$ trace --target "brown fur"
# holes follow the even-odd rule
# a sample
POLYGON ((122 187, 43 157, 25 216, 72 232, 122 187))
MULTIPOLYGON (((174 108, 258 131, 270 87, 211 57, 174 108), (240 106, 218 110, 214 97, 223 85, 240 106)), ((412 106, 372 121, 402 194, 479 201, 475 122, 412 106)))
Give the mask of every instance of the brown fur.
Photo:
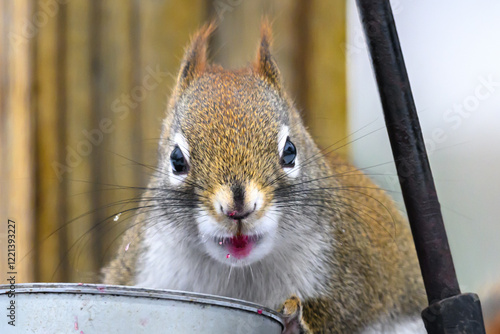
POLYGON ((486 334, 500 334, 500 284, 498 281, 496 284, 489 286, 483 287, 482 295, 483 295, 481 304, 485 323, 486 330, 486 334))
POLYGON ((335 239, 342 245, 336 249, 339 273, 331 282, 332 298, 305 301, 303 314, 305 320, 314 333, 326 332, 339 333, 353 333, 359 330, 361 324, 366 325, 382 317, 388 318, 405 315, 418 315, 425 305, 426 300, 411 235, 406 223, 388 196, 360 172, 337 157, 331 159, 334 172, 343 181, 339 193, 347 208, 352 207, 358 208, 359 218, 347 212, 338 212, 341 216, 345 214, 344 224, 335 226, 335 239), (334 323, 335 329, 326 329, 334 323), (360 313, 359 305, 365 305, 360 313))

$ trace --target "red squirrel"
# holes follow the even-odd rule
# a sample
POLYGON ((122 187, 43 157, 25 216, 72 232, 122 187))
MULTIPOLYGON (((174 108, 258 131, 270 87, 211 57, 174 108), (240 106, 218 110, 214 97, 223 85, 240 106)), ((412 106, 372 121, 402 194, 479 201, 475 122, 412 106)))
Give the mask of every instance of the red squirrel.
POLYGON ((414 247, 407 223, 390 198, 361 172, 338 156, 327 157, 320 151, 307 131, 298 111, 284 89, 278 67, 270 50, 271 32, 268 24, 263 22, 256 60, 249 66, 233 71, 207 62, 207 43, 214 26, 209 24, 195 34, 186 50, 163 124, 159 148, 158 168, 142 198, 141 212, 125 234, 122 246, 111 263, 103 270, 105 283, 191 291, 238 298, 281 310, 287 318, 286 333, 402 333, 401 324, 417 318, 416 333, 424 330, 418 319, 426 300, 414 247))

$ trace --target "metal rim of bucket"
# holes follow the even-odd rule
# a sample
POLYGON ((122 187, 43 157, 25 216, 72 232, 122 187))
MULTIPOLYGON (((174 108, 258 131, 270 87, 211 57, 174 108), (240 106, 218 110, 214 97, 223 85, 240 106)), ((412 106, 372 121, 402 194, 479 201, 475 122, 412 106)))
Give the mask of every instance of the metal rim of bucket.
POLYGON ((25 283, 21 284, 15 284, 15 289, 11 290, 11 286, 6 284, 0 285, 0 295, 4 295, 13 292, 17 294, 46 293, 87 294, 124 296, 161 299, 213 305, 257 313, 259 313, 280 323, 284 329, 284 320, 281 314, 271 309, 246 301, 227 297, 205 294, 181 291, 158 289, 150 289, 137 287, 116 285, 63 283, 25 283))

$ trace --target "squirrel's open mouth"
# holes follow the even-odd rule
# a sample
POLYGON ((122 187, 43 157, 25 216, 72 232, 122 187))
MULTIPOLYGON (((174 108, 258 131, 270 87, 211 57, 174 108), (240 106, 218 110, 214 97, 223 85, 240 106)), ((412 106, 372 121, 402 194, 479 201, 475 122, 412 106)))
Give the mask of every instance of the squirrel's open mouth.
POLYGON ((227 258, 232 256, 238 259, 246 258, 251 252, 254 246, 261 240, 262 236, 260 235, 246 235, 240 234, 232 237, 218 238, 216 240, 220 247, 224 247, 228 251, 227 258))

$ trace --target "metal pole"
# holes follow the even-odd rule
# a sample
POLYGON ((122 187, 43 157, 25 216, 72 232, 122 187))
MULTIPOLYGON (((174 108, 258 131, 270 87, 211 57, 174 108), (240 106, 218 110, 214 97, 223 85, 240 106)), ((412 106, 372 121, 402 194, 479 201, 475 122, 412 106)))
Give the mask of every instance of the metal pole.
POLYGON ((457 279, 434 183, 406 70, 390 5, 388 0, 356 0, 370 52, 384 113, 386 124, 412 232, 428 299, 430 306, 423 311, 422 316, 429 333, 484 333, 484 327, 479 300, 475 294, 461 294, 457 279))

